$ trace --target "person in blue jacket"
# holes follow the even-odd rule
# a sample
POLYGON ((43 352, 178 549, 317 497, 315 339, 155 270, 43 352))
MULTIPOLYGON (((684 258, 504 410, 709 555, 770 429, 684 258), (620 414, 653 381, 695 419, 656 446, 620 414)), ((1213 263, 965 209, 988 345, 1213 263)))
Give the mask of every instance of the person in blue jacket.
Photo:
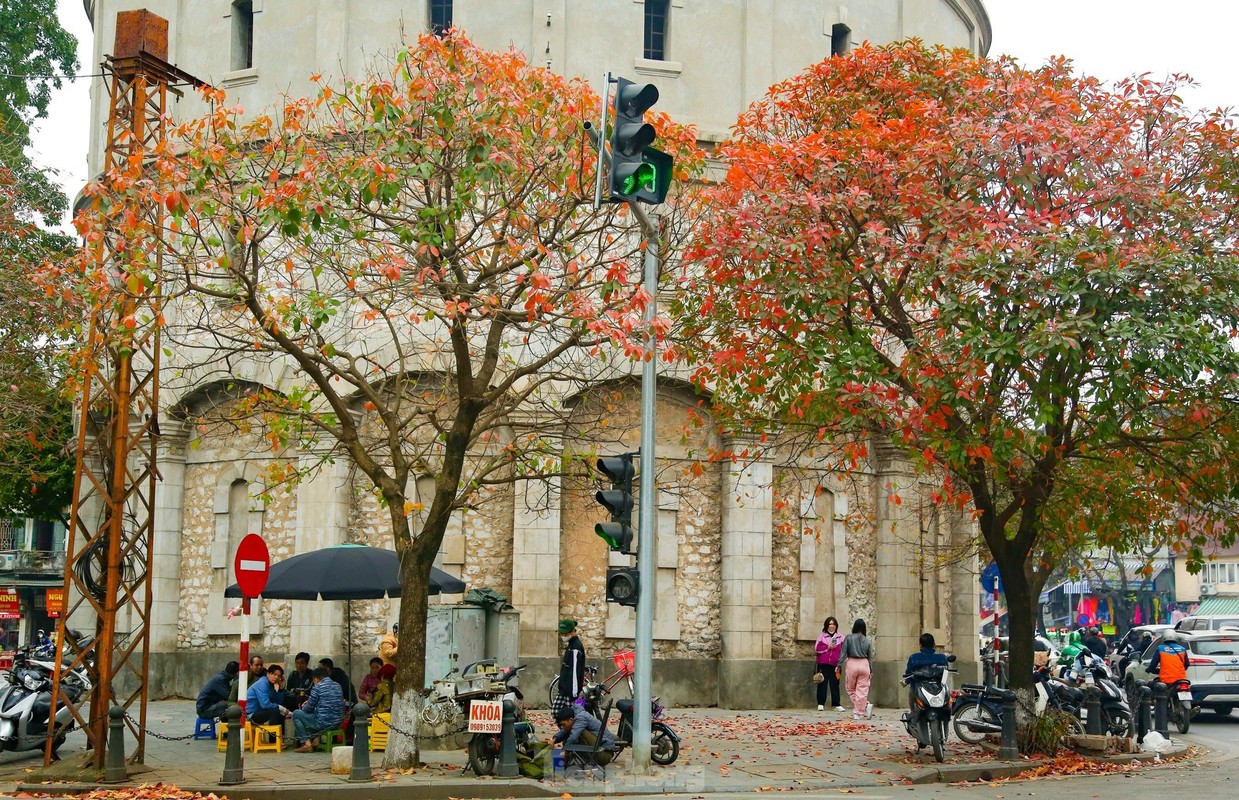
POLYGON ((249 720, 257 724, 280 724, 291 714, 284 704, 285 700, 283 691, 284 679, 284 669, 278 665, 270 665, 265 675, 248 688, 246 713, 249 720))
MULTIPOLYGON (((905 670, 904 677, 908 678, 914 671, 926 667, 947 667, 950 663, 947 656, 935 650, 936 643, 933 634, 924 631, 919 638, 920 650, 909 657, 905 670)), ((909 710, 915 714, 915 688, 909 683, 909 710)))

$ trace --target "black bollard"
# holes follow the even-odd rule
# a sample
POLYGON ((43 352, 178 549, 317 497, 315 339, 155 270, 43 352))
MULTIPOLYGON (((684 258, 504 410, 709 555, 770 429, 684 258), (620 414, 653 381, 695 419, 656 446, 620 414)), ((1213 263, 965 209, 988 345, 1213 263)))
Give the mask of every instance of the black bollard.
POLYGON ((515 705, 513 701, 504 700, 503 704, 498 771, 498 777, 510 778, 519 776, 519 769, 516 757, 515 734, 515 705))
POLYGON ((1142 744, 1146 735, 1151 728, 1151 694, 1147 681, 1137 681, 1135 685, 1136 688, 1134 702, 1135 719, 1137 742, 1142 744))
POLYGON ((1018 756, 1016 696, 1015 692, 1005 689, 1002 698, 1002 726, 999 756, 1001 760, 1016 760, 1018 756))
POLYGON ((237 785, 245 782, 242 748, 242 742, 243 730, 241 721, 242 713, 240 706, 234 704, 229 706, 225 714, 227 724, 225 760, 223 774, 220 781, 220 785, 237 785))
POLYGON ((1152 693, 1154 712, 1154 729, 1164 737, 1169 737, 1168 724, 1168 705, 1167 701, 1168 691, 1167 685, 1157 680, 1152 686, 1152 693))
POLYGON ((1088 686, 1084 689, 1085 695, 1085 709, 1086 713, 1085 726, 1085 734, 1100 735, 1105 732, 1102 724, 1101 693, 1096 686, 1088 686))
POLYGON ((109 731, 106 751, 104 775, 102 779, 102 783, 115 783, 124 782, 127 778, 124 748, 124 718, 126 713, 124 708, 118 705, 113 705, 108 712, 109 721, 108 725, 109 731))
POLYGON ((348 781, 353 782, 366 782, 372 780, 372 771, 370 763, 369 736, 368 730, 370 722, 370 708, 365 702, 359 702, 353 708, 353 756, 351 773, 348 781))

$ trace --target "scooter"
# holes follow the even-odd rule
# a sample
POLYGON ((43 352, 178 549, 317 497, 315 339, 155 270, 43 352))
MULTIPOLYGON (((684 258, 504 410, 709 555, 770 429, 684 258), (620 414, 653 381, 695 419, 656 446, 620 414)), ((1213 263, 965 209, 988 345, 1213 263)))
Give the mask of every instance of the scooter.
MULTIPOLYGON (((680 738, 663 719, 665 708, 659 701, 658 696, 651 699, 651 738, 650 753, 651 761, 664 767, 675 762, 678 758, 680 738)), ((616 701, 615 707, 621 715, 615 736, 617 747, 615 754, 616 758, 626 747, 631 747, 633 740, 633 714, 634 708, 632 699, 621 699, 616 701)), ((586 685, 583 696, 586 711, 601 720, 603 712, 603 699, 609 692, 605 683, 591 682, 586 685)))
MULTIPOLYGON (((527 721, 523 705, 523 695, 518 688, 509 684, 526 665, 507 667, 485 677, 489 678, 488 687, 479 693, 457 698, 463 702, 466 719, 470 719, 469 710, 472 703, 479 700, 495 700, 513 703, 516 722, 514 728, 516 748, 532 758, 535 754, 532 724, 527 721)), ((502 747, 502 734, 493 732, 474 732, 467 745, 468 764, 477 776, 493 775, 502 747)), ((480 667, 493 667, 493 662, 480 662, 465 668, 466 679, 470 679, 469 671, 480 667)), ((475 680, 479 673, 475 672, 471 675, 475 680)))
POLYGON ((1193 708, 1190 682, 1186 678, 1167 685, 1167 717, 1169 722, 1175 724, 1180 734, 1188 733, 1192 717, 1199 712, 1199 708, 1193 708))
MULTIPOLYGON (((901 680, 901 684, 911 687, 914 709, 903 713, 901 718, 909 734, 916 738, 918 751, 927 746, 931 746, 937 762, 943 762, 945 757, 944 746, 951 717, 950 689, 946 674, 957 671, 945 666, 925 666, 917 669, 901 680)), ((948 662, 953 663, 956 658, 948 655, 948 662)))
MULTIPOLYGON (((42 748, 49 734, 53 737, 52 756, 57 759, 57 751, 75 725, 70 708, 62 699, 58 702, 50 731, 52 679, 43 666, 29 664, 20 655, 10 674, 8 683, 0 688, 0 749, 19 752, 42 748)), ((61 684, 62 693, 75 705, 90 688, 89 679, 68 672, 61 684)))
POLYGON ((1125 736, 1129 730, 1132 718, 1131 708, 1104 661, 1093 653, 1086 651, 1079 653, 1076 664, 1075 677, 1077 685, 1092 683, 1101 693, 1102 730, 1111 735, 1118 736, 1125 736))

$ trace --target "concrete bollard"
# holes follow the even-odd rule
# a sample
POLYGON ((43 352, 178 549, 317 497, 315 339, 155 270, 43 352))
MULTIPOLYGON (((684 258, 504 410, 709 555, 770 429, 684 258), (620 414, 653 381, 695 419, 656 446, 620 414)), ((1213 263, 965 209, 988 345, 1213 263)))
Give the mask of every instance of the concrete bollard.
POLYGON ((1089 686, 1084 689, 1086 717, 1085 724, 1085 733, 1091 735, 1101 735, 1105 732, 1102 722, 1101 697, 1100 689, 1094 686, 1089 686))
POLYGON ((503 704, 498 771, 498 777, 510 778, 519 776, 519 768, 516 757, 515 734, 515 705, 513 701, 504 700, 503 704))
POLYGON ((1154 712, 1154 729, 1164 737, 1169 737, 1168 723, 1168 686, 1158 680, 1152 684, 1152 693, 1154 712))
POLYGON ((106 748, 104 773, 102 783, 119 783, 127 780, 124 747, 124 725, 125 709, 118 705, 113 705, 108 712, 108 739, 106 748))
POLYGON ((1151 694, 1148 683, 1144 681, 1139 681, 1135 683, 1136 691, 1133 699, 1134 705, 1136 734, 1137 742, 1142 744, 1146 735, 1151 728, 1151 694))
POLYGON ((372 771, 370 763, 369 735, 368 730, 370 722, 370 708, 365 702, 358 702, 353 709, 353 735, 352 770, 348 780, 352 782, 366 782, 372 780, 372 771))
POLYGON ((999 758, 1005 760, 1016 760, 1018 757, 1016 693, 1005 689, 1002 698, 1002 726, 999 758))
POLYGON ((242 749, 242 712, 239 705, 234 704, 228 707, 225 716, 228 727, 226 735, 226 748, 223 774, 220 781, 220 785, 237 785, 245 782, 242 749))

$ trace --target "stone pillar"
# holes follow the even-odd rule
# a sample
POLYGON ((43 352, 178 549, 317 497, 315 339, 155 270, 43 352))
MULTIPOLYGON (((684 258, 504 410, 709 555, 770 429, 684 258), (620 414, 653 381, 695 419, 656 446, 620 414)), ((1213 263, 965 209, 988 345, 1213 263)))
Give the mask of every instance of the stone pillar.
MULTIPOLYGON (((948 644, 949 652, 957 656, 956 668, 960 670, 956 686, 963 682, 979 683, 981 679, 978 647, 980 623, 978 611, 979 571, 975 555, 952 566, 950 570, 950 617, 951 639, 948 644)), ((979 534, 974 522, 959 509, 944 506, 940 512, 943 522, 947 527, 947 537, 953 551, 971 553, 979 534)))
POLYGON ((919 503, 917 477, 911 464, 902 457, 902 453, 888 443, 878 442, 876 449, 878 468, 876 479, 876 565, 875 586, 876 614, 868 623, 869 634, 875 637, 874 702, 881 705, 900 706, 902 689, 897 684, 908 655, 917 649, 922 624, 921 585, 917 570, 918 547, 920 536, 917 508, 919 503))
MULTIPOLYGON (((312 476, 297 486, 295 554, 306 553, 345 542, 350 505, 349 460, 345 457, 337 457, 334 463, 322 464, 312 476)), ((345 625, 345 604, 340 602, 293 601, 291 605, 291 626, 289 644, 293 652, 304 650, 313 654, 342 653, 345 625)), ((322 457, 316 454, 302 455, 302 467, 307 466, 306 461, 317 463, 322 457)))
MULTIPOLYGON (((512 577, 512 603, 520 613, 520 642, 523 656, 557 656, 560 649, 556 628, 559 618, 560 555, 562 478, 554 477, 544 480, 525 480, 516 482, 514 486, 512 577)), ((562 452, 562 439, 546 437, 556 451, 562 452)))
POLYGON ((165 418, 158 443, 157 460, 160 479, 156 487, 151 564, 152 598, 149 647, 150 653, 171 653, 177 649, 182 553, 182 516, 184 497, 184 483, 187 449, 187 432, 184 422, 165 418))
MULTIPOLYGON (((773 482, 773 467, 769 462, 759 461, 749 464, 724 462, 721 474, 721 624, 722 656, 719 705, 726 707, 756 707, 745 694, 761 687, 769 674, 771 651, 773 482)), ((741 442, 732 442, 731 449, 743 449, 741 442)))

